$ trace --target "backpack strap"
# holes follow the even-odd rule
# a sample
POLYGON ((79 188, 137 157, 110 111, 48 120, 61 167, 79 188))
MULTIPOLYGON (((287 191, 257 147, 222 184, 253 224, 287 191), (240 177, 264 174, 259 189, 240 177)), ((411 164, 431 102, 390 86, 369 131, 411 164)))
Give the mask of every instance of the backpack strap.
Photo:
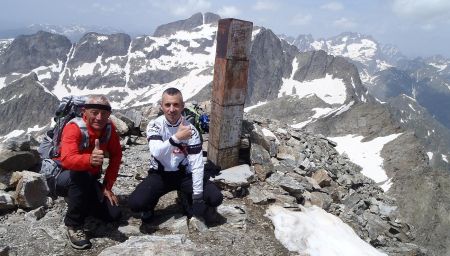
POLYGON ((111 137, 112 129, 112 125, 110 120, 108 120, 108 122, 106 126, 106 131, 100 139, 100 143, 103 144, 108 143, 108 142, 111 137))
POLYGON ((89 136, 86 124, 84 120, 80 117, 76 117, 69 121, 69 123, 75 123, 79 128, 81 132, 82 136, 82 140, 79 146, 79 149, 82 150, 87 149, 89 146, 89 136))
MULTIPOLYGON (((79 146, 80 150, 83 150, 89 147, 89 136, 86 124, 84 120, 80 117, 76 117, 69 121, 69 123, 75 123, 79 128, 81 132, 82 136, 82 140, 79 146)), ((100 139, 100 143, 103 144, 108 143, 108 142, 111 137, 112 130, 112 126, 111 121, 108 120, 108 122, 106 126, 106 131, 100 139)))

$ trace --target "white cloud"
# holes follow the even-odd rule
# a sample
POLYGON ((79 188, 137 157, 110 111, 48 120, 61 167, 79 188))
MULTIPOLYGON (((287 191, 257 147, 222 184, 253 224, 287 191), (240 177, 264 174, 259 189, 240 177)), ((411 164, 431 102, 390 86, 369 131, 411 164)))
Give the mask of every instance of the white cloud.
POLYGON ((301 26, 309 24, 312 19, 312 16, 310 15, 298 14, 293 17, 292 18, 290 22, 293 25, 301 25, 301 26))
POLYGON ((237 16, 240 14, 240 10, 237 7, 233 6, 223 6, 217 11, 220 16, 224 18, 236 17, 237 16))
POLYGON ((270 1, 265 0, 267 1, 257 1, 257 2, 253 7, 254 10, 262 11, 265 10, 274 10, 278 9, 278 5, 274 2, 270 1))
POLYGON ((344 17, 341 18, 336 20, 333 23, 334 26, 343 29, 351 29, 356 27, 356 23, 351 20, 344 17))
POLYGON ((210 0, 167 0, 165 1, 151 1, 151 4, 155 7, 169 12, 177 16, 189 16, 197 12, 203 12, 207 11, 211 6, 210 0))
MULTIPOLYGON (((392 6, 394 13, 402 17, 411 19, 426 23, 435 22, 448 22, 450 19, 450 1, 446 0, 394 0, 392 6)), ((429 28, 431 26, 425 26, 429 28)))
POLYGON ((324 9, 332 11, 339 11, 343 9, 345 7, 339 2, 330 2, 326 4, 325 4, 319 7, 322 9, 324 9))

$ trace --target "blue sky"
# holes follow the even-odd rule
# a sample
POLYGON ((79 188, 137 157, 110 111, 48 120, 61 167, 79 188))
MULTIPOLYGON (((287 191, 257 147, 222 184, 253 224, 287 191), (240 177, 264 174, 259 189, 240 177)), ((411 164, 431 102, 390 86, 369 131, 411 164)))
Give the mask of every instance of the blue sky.
POLYGON ((40 0, 3 0, 0 12, 0 29, 11 29, 29 25, 35 23, 43 23, 57 25, 68 25, 73 24, 106 26, 122 30, 130 33, 151 34, 158 25, 189 17, 196 12, 214 12, 225 18, 232 17, 251 21, 255 24, 271 29, 278 34, 282 33, 293 36, 301 34, 312 34, 314 38, 326 38, 337 35, 342 32, 351 31, 373 36, 376 40, 384 44, 393 44, 398 46, 403 53, 410 57, 435 55, 440 54, 450 58, 450 0, 344 0, 338 1, 316 0, 259 0, 255 1, 233 0, 166 0, 160 1, 144 0, 40 0))

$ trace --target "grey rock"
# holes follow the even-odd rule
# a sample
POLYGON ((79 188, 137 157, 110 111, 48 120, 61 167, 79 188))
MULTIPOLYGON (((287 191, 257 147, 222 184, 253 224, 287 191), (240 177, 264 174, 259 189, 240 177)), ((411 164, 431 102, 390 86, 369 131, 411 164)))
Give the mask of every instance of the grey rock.
POLYGON ((332 180, 329 176, 327 171, 323 169, 319 169, 319 170, 314 171, 312 175, 312 178, 317 181, 317 182, 321 187, 325 187, 330 186, 332 180))
POLYGON ((16 208, 18 206, 16 206, 14 197, 9 193, 0 190, 0 210, 8 210, 16 208))
POLYGON ((310 201, 311 205, 315 205, 327 211, 328 211, 331 205, 332 201, 331 197, 328 194, 319 192, 311 192, 310 199, 310 201))
POLYGON ((266 205, 272 203, 276 200, 275 195, 271 192, 267 190, 257 187, 252 187, 249 189, 249 193, 248 197, 254 204, 261 205, 266 205))
POLYGON ((226 219, 227 222, 229 226, 243 230, 247 229, 247 223, 248 217, 247 210, 246 206, 239 204, 222 204, 217 208, 217 212, 226 219))
POLYGON ((120 255, 181 255, 198 255, 205 252, 205 249, 202 250, 202 246, 195 244, 182 235, 152 236, 149 235, 145 236, 131 236, 126 242, 107 248, 100 252, 99 256, 120 255))
POLYGON ((7 141, 3 143, 2 148, 7 150, 16 151, 29 151, 31 150, 31 146, 32 142, 35 146, 37 142, 28 134, 29 135, 24 136, 16 137, 8 139, 7 141))
POLYGON ((258 144, 252 144, 250 150, 250 160, 252 165, 256 164, 265 165, 269 164, 271 163, 271 159, 269 154, 267 150, 260 145, 258 144))
POLYGON ((39 157, 36 151, 30 152, 32 151, 13 151, 3 150, 0 155, 0 173, 17 171, 26 170, 32 169, 39 161, 39 157))
POLYGON ((233 187, 237 187, 248 186, 252 180, 254 176, 254 172, 251 170, 249 165, 244 164, 237 166, 222 170, 219 175, 216 176, 212 179, 216 182, 221 184, 225 184, 227 186, 233 187))
POLYGON ((46 204, 47 198, 49 191, 45 178, 42 174, 26 171, 21 172, 22 176, 18 183, 16 188, 15 199, 18 206, 24 208, 29 208, 34 209, 38 207, 46 204))
POLYGON ((265 181, 266 178, 270 176, 273 172, 273 164, 271 163, 263 165, 257 164, 256 163, 253 167, 256 175, 260 181, 265 181))
POLYGON ((44 207, 45 206, 41 206, 37 208, 26 213, 25 215, 25 219, 28 221, 35 221, 39 220, 45 216, 46 212, 46 211, 44 207))
POLYGON ((188 220, 188 230, 191 232, 206 232, 208 229, 207 225, 204 222, 204 220, 201 220, 195 217, 192 217, 192 218, 188 220))
POLYGON ((129 126, 123 121, 114 115, 110 115, 110 119, 114 124, 116 128, 117 133, 120 135, 126 135, 129 131, 129 126))
POLYGON ((303 195, 302 195, 305 190, 304 186, 291 177, 287 175, 281 175, 277 173, 273 173, 267 180, 269 183, 275 186, 279 186, 280 187, 286 191, 292 196, 298 199, 299 200, 303 199, 303 195))

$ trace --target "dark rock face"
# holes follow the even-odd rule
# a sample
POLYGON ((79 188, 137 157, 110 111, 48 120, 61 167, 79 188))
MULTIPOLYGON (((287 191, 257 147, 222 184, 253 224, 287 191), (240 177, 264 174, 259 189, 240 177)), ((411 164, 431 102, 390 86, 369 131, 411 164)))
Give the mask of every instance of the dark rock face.
POLYGON ((450 131, 433 117, 426 109, 417 103, 417 101, 412 98, 405 95, 400 95, 400 96, 390 99, 387 105, 394 118, 399 121, 399 125, 408 130, 413 131, 415 136, 419 139, 427 152, 433 152, 433 155, 429 161, 431 166, 432 166, 438 169, 450 170, 450 164, 443 159, 443 155, 450 155, 450 131))
POLYGON ((299 99, 297 96, 287 96, 278 98, 271 101, 248 112, 264 116, 270 119, 274 119, 278 120, 287 124, 294 124, 306 121, 316 113, 311 109, 316 108, 323 108, 330 107, 330 105, 326 103, 317 96, 313 96, 299 99))
POLYGON ((25 129, 37 125, 42 127, 48 124, 53 116, 55 110, 59 103, 58 99, 56 97, 45 91, 44 87, 40 85, 35 74, 33 73, 27 77, 23 78, 4 88, 0 89, 0 101, 4 103, 0 105, 0 129, 2 134, 6 134, 16 129, 25 129))
POLYGON ((65 62, 72 43, 64 36, 41 31, 36 34, 27 36, 20 36, 16 38, 2 55, 0 55, 0 75, 6 75, 14 72, 21 73, 26 73, 35 68, 42 66, 49 66, 55 64, 57 65, 59 61, 65 62))
POLYGON ((126 34, 120 34, 104 35, 92 32, 84 35, 77 44, 74 50, 73 55, 69 63, 69 66, 79 66, 80 64, 87 63, 95 62, 98 56, 102 56, 102 58, 107 58, 115 56, 121 56, 126 55, 130 44, 131 40, 130 36, 126 34))
POLYGON ((381 153, 383 158, 385 159, 384 164, 389 176, 393 177, 393 184, 388 193, 397 199, 399 211, 406 221, 414 225, 417 230, 417 242, 429 248, 431 255, 448 255, 450 252, 450 238, 448 235, 448 230, 450 226, 450 222, 448 218, 448 211, 450 199, 450 174, 444 170, 433 170, 427 165, 428 157, 423 153, 423 148, 417 141, 413 134, 409 133, 401 136, 395 141, 386 144, 381 153))
POLYGON ((396 97, 402 94, 408 95, 412 95, 412 91, 415 86, 415 82, 406 72, 399 70, 395 68, 391 68, 384 70, 377 73, 375 78, 373 81, 374 86, 371 86, 368 88, 371 94, 381 101, 387 101, 388 99, 396 97))
POLYGON ((337 136, 351 134, 358 134, 367 137, 368 141, 372 137, 384 136, 403 131, 398 124, 394 121, 388 108, 380 104, 364 104, 360 103, 360 104, 355 105, 349 110, 339 115, 332 115, 324 118, 316 122, 307 125, 306 129, 311 132, 319 133, 328 136, 337 136))
POLYGON ((255 38, 253 41, 251 49, 250 64, 247 98, 246 103, 251 105, 263 100, 271 100, 277 98, 278 92, 282 84, 283 68, 283 53, 280 40, 278 38, 272 31, 263 29, 255 38))

